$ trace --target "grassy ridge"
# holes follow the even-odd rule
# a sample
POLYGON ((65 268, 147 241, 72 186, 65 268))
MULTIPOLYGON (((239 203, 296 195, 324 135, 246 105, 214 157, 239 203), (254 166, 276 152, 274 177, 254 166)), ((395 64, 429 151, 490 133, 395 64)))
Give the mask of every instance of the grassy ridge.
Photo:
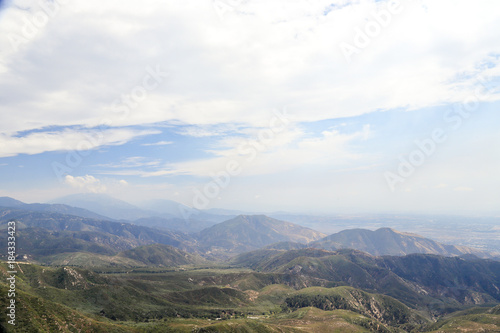
MULTIPOLYGON (((274 273, 258 273, 246 270, 230 269, 188 269, 184 271, 163 272, 152 270, 148 272, 126 272, 118 274, 100 274, 80 268, 68 267, 53 268, 21 264, 17 280, 19 307, 18 315, 19 323, 26 331, 99 332, 403 332, 432 330, 450 332, 459 327, 489 328, 498 327, 499 308, 472 310, 444 319, 433 326, 416 311, 390 297, 344 286, 332 288, 317 287, 297 288, 282 275, 274 273), (237 286, 245 286, 244 290, 237 286)), ((0 281, 2 306, 6 306, 6 285, 0 281)), ((0 272, 4 281, 6 269, 4 265, 0 265, 0 272)))

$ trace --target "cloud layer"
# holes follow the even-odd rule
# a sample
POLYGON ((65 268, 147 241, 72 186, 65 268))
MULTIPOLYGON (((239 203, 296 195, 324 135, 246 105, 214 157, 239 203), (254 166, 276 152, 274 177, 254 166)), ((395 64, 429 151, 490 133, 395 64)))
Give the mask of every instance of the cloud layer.
MULTIPOLYGON (((0 125, 1 132, 10 133, 56 125, 96 126, 106 118, 112 127, 165 122, 178 122, 196 125, 234 123, 262 126, 271 108, 288 106, 296 121, 311 121, 357 115, 383 109, 406 108, 412 109, 465 100, 474 90, 477 76, 498 75, 499 48, 496 31, 500 31, 494 3, 486 1, 400 1, 398 13, 391 16, 388 24, 362 48, 347 62, 339 46, 343 42, 355 45, 359 32, 367 31, 367 24, 376 22, 373 14, 386 12, 390 2, 358 1, 299 1, 285 5, 279 1, 245 1, 230 3, 222 14, 213 1, 160 2, 151 0, 142 3, 111 1, 78 1, 60 5, 47 20, 36 25, 45 12, 36 1, 16 0, 1 13, 0 28, 3 32, 0 38, 2 73, 0 80, 4 120, 0 125), (141 88, 152 70, 161 73, 158 84, 141 95, 141 88), (16 48, 11 44, 15 35, 25 41, 16 48), (35 32, 27 35, 30 22, 35 32)), ((494 93, 489 99, 499 99, 494 93)))
MULTIPOLYGON (((433 0, 314 0, 262 0, 110 1, 12 0, 0 9, 0 92, 1 108, 0 135, 0 182, 13 193, 20 194, 21 183, 29 194, 29 186, 54 187, 54 191, 95 191, 135 197, 162 196, 192 204, 193 190, 202 188, 235 160, 242 170, 210 205, 248 205, 244 207, 298 207, 302 203, 325 209, 437 209, 445 195, 447 210, 459 205, 490 210, 500 202, 492 184, 497 180, 500 157, 491 147, 498 141, 496 112, 500 98, 500 45, 498 41, 500 3, 492 1, 433 0), (384 172, 397 170, 398 157, 408 155, 415 149, 414 140, 424 140, 435 127, 441 126, 448 107, 461 122, 460 130, 446 128, 449 138, 424 165, 392 194, 384 180, 384 172), (51 162, 64 163, 68 150, 82 154, 81 163, 58 175, 64 181, 58 184, 51 162), (276 113, 286 111, 286 128, 273 132, 276 113), (476 111, 465 116, 471 106, 476 111), (126 190, 119 182, 128 182, 126 190)), ((50 190, 39 192, 45 198, 50 190)))

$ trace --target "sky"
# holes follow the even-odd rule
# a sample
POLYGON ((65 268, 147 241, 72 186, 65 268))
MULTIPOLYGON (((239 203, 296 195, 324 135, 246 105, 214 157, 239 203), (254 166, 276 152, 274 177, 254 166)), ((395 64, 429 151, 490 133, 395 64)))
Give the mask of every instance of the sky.
POLYGON ((171 199, 199 209, 215 207, 251 211, 282 211, 320 213, 376 213, 387 212, 477 214, 483 215, 500 214, 500 88, 500 1, 423 0, 380 1, 267 0, 101 1, 89 0, 9 0, 0 3, 0 196, 9 196, 27 202, 44 202, 73 193, 102 193, 134 203, 150 199, 171 199))

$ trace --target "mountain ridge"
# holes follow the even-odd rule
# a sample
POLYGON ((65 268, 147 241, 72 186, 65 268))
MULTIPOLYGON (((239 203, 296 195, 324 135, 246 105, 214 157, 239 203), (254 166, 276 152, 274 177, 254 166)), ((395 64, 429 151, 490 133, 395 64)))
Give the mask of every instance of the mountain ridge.
POLYGON ((195 235, 199 243, 206 249, 211 252, 223 250, 230 253, 240 253, 269 245, 278 242, 289 242, 307 243, 313 240, 320 239, 324 234, 289 222, 273 219, 263 215, 240 215, 235 218, 222 222, 203 230, 195 235))
POLYGON ((327 250, 336 250, 348 248, 363 251, 376 256, 385 255, 405 255, 415 253, 420 253, 435 254, 447 256, 475 255, 479 257, 490 258, 495 255, 486 252, 463 246, 449 245, 440 243, 425 237, 413 233, 403 232, 390 228, 380 228, 374 231, 366 229, 349 229, 327 236, 320 240, 308 243, 309 247, 319 248, 327 250))

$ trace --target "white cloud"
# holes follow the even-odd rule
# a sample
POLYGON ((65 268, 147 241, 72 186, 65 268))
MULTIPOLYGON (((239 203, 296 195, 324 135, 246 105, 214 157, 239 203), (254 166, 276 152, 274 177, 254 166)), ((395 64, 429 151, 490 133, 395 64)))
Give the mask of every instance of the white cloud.
MULTIPOLYGON (((39 33, 18 51, 13 51, 7 37, 22 30, 24 17, 39 11, 37 1, 26 1, 33 9, 29 13, 12 6, 4 10, 3 16, 9 19, 0 21, 1 76, 0 80, 3 115, 0 131, 11 133, 53 125, 95 125, 108 117, 113 127, 169 121, 198 125, 233 123, 260 126, 266 121, 270 108, 288 105, 296 121, 308 121, 357 115, 382 109, 399 108, 417 108, 463 100, 472 93, 477 74, 498 74, 500 47, 497 40, 500 23, 497 17, 499 3, 488 1, 402 1, 403 12, 393 16, 389 25, 347 64, 339 47, 340 42, 352 42, 358 28, 363 29, 372 12, 383 9, 387 2, 362 0, 347 5, 344 1, 333 2, 339 5, 324 16, 332 1, 298 1, 290 3, 256 0, 241 2, 221 19, 210 0, 196 0, 161 2, 150 0, 139 2, 113 0, 104 2, 80 0, 68 3, 41 28, 39 33), (148 68, 158 66, 172 74, 126 114, 113 112, 112 104, 141 84, 148 68)), ((488 98, 498 100, 498 94, 488 98)))
POLYGON ((118 193, 129 186, 129 184, 126 180, 120 179, 122 180, 108 179, 99 179, 91 175, 79 176, 75 177, 70 175, 66 175, 64 179, 64 184, 68 185, 73 188, 81 192, 82 191, 96 193, 104 193, 104 192, 113 194, 118 193))
POLYGON ((158 146, 169 145, 173 143, 172 141, 160 141, 159 142, 151 143, 147 143, 141 145, 143 146, 158 146))
POLYGON ((140 168, 146 168, 157 167, 161 164, 159 160, 150 160, 144 157, 138 156, 134 156, 132 157, 128 157, 117 163, 112 163, 96 165, 98 167, 115 170, 109 173, 114 174, 116 169, 126 169, 133 168, 131 169, 140 168))
POLYGON ((335 130, 323 132, 320 137, 309 138, 304 132, 295 127, 276 133, 269 137, 265 136, 259 136, 265 129, 253 131, 251 135, 225 138, 219 142, 219 149, 207 151, 214 157, 160 165, 152 170, 127 168, 125 163, 122 170, 101 171, 100 174, 129 175, 147 177, 171 175, 188 175, 202 177, 207 177, 225 171, 230 163, 236 162, 242 169, 241 175, 244 176, 273 174, 305 166, 312 167, 337 167, 345 165, 355 160, 359 160, 362 156, 349 152, 349 145, 356 140, 365 140, 369 134, 370 130, 369 126, 364 126, 361 131, 349 134, 343 134, 335 130))
MULTIPOLYGON (((12 48, 9 37, 23 32, 25 21, 40 11, 38 0, 12 0, 13 5, 0 11, 0 98, 2 105, 0 128, 0 157, 56 151, 65 151, 123 144, 138 137, 157 133, 135 125, 153 124, 170 128, 170 132, 218 143, 206 149, 213 157, 167 164, 159 157, 134 157, 120 161, 109 161, 115 154, 99 159, 102 174, 143 176, 188 175, 203 177, 224 170, 228 161, 234 159, 241 163, 246 187, 227 188, 227 205, 255 198, 257 192, 261 200, 277 206, 281 203, 330 206, 334 205, 382 207, 416 207, 423 202, 421 209, 447 204, 450 209, 465 206, 460 199, 475 207, 497 207, 498 156, 489 149, 496 138, 481 141, 466 153, 450 134, 450 140, 392 197, 383 181, 384 161, 372 159, 368 147, 359 154, 350 146, 369 138, 371 128, 347 135, 347 126, 338 131, 330 129, 319 134, 305 132, 303 122, 354 116, 391 108, 412 109, 463 101, 474 95, 477 76, 492 78, 500 76, 500 45, 498 41, 500 3, 484 0, 472 2, 463 0, 402 0, 403 12, 393 16, 389 25, 347 63, 339 47, 341 42, 352 43, 358 28, 363 29, 372 18, 371 12, 386 8, 387 1, 363 0, 351 1, 301 0, 290 2, 271 0, 228 0, 233 9, 220 16, 212 0, 159 1, 77 0, 65 4, 18 51, 12 48), (268 126, 273 109, 288 107, 291 126, 258 149, 255 160, 239 149, 243 144, 251 152, 248 140, 258 141, 259 132, 268 126), (157 67, 170 75, 125 108, 123 98, 135 91, 140 94, 148 69, 157 67), (85 144, 93 128, 103 123, 110 124, 99 144, 85 144), (463 191, 463 181, 475 191, 463 191), (486 193, 472 202, 473 193, 486 193), (446 151, 455 145, 457 151, 446 151), (419 188, 423 180, 427 188, 419 188), (452 156, 464 156, 452 161, 452 156)), ((159 188, 150 193, 147 186, 137 193, 131 177, 129 187, 122 181, 97 180, 108 191, 127 192, 129 197, 163 195, 177 191, 189 203, 186 187, 200 184, 159 188)), ((70 184, 92 184, 91 176, 67 178, 70 184)), ((374 147, 379 155, 393 157, 388 147, 374 147)), ((147 140, 144 146, 165 145, 171 142, 147 140)), ((485 100, 498 100, 500 91, 496 88, 485 100)), ((201 179, 178 177, 176 181, 195 181, 201 179)), ((377 138, 366 145, 370 147, 380 145, 377 138)), ((194 152, 171 159, 177 161, 194 152)), ((24 164, 28 162, 14 161, 11 165, 24 164)), ((68 191, 80 188, 65 186, 68 191)))
POLYGON ((100 180, 91 175, 87 175, 82 177, 74 177, 70 175, 65 175, 64 183, 72 187, 87 191, 94 193, 101 193, 106 192, 107 188, 102 184, 100 180))
POLYGON ((53 151, 69 151, 73 150, 84 151, 89 150, 108 145, 121 145, 137 137, 158 133, 158 131, 148 130, 120 129, 92 130, 77 130, 67 129, 59 132, 53 131, 39 132, 35 132, 22 136, 16 136, 5 134, 0 134, 0 157, 14 156, 20 154, 36 154, 53 151))
POLYGON ((463 186, 459 186, 459 187, 454 188, 454 191, 461 192, 468 192, 473 191, 473 188, 463 186))

